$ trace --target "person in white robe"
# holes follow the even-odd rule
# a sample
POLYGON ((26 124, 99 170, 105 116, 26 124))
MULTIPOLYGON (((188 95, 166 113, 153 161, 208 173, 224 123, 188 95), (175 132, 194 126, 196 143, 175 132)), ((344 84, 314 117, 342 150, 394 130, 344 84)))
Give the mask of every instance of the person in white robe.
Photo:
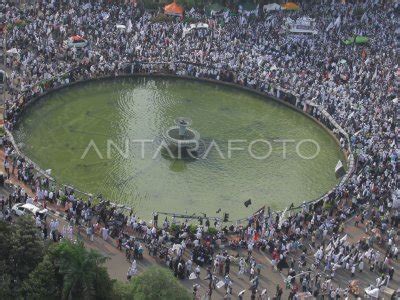
POLYGON ((127 273, 127 279, 130 280, 132 276, 134 276, 137 272, 137 265, 136 260, 133 260, 129 269, 127 273))
POLYGON ((109 229, 105 227, 102 229, 102 236, 103 240, 107 241, 106 240, 108 239, 109 233, 109 229))

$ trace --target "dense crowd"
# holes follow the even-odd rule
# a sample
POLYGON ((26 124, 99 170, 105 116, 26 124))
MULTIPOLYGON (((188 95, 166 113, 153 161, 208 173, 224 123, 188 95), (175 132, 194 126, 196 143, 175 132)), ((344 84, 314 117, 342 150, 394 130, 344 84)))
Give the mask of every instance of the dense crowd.
MULTIPOLYGON (((87 225, 89 234, 101 229, 105 240, 113 228, 118 228, 113 235, 127 251, 127 258, 133 261, 128 276, 136 273, 136 262, 146 244, 150 254, 163 259, 179 278, 198 278, 201 268, 206 268, 210 294, 219 283, 215 276, 222 276, 227 299, 232 291, 230 264, 234 261, 240 275, 249 274, 253 296, 261 293, 258 276, 260 267, 253 255, 253 250, 261 250, 269 255, 273 267, 279 270, 288 269, 288 285, 293 299, 298 292, 327 293, 332 300, 345 293, 333 283, 337 269, 345 269, 354 277, 368 265, 369 272, 376 272, 377 280, 371 283, 374 289, 389 284, 394 275, 393 264, 398 258, 400 212, 396 196, 398 192, 397 175, 399 162, 397 117, 399 86, 398 43, 399 5, 390 1, 368 0, 360 4, 337 1, 323 1, 319 4, 303 5, 300 11, 271 13, 246 16, 223 13, 209 16, 198 10, 187 12, 187 17, 208 23, 210 29, 186 31, 187 25, 179 18, 155 23, 157 13, 139 10, 134 5, 100 1, 82 4, 74 0, 60 7, 55 1, 40 1, 35 8, 21 10, 7 3, 3 9, 7 24, 12 24, 5 36, 8 49, 16 49, 6 57, 9 71, 5 116, 7 129, 11 130, 24 106, 34 97, 47 89, 82 79, 135 72, 162 72, 228 81, 278 96, 280 90, 289 90, 296 99, 294 104, 326 123, 321 109, 328 112, 349 136, 349 140, 336 132, 344 149, 351 149, 356 159, 356 168, 347 182, 339 187, 318 205, 305 205, 296 213, 274 214, 264 211, 249 218, 248 224, 223 228, 220 222, 215 223, 219 234, 208 234, 209 221, 193 230, 187 222, 177 225, 166 220, 156 228, 140 220, 133 212, 126 219, 104 207, 96 213, 91 205, 74 196, 74 192, 52 190, 44 178, 35 178, 31 165, 16 154, 8 139, 3 140, 6 158, 4 166, 8 174, 17 172, 19 179, 34 186, 40 201, 67 198, 69 219, 87 225), (292 35, 284 30, 286 16, 295 19, 304 16, 315 18, 318 35, 292 35), (352 244, 343 236, 344 222, 353 216, 358 227, 362 223, 369 237, 352 244), (75 35, 83 36, 89 43, 84 48, 66 47, 64 41, 75 35), (369 45, 345 45, 342 41, 355 35, 369 36, 369 45), (229 245, 229 250, 248 249, 245 257, 234 257, 224 250, 219 251, 221 244, 229 245), (128 237, 132 232, 141 239, 128 237), (93 224, 92 215, 99 216, 93 224), (129 225, 123 231, 121 223, 129 225), (293 260, 294 255, 300 255, 300 259, 293 260), (183 257, 189 248, 190 256, 183 257)), ((276 291, 266 291, 271 295, 279 296, 283 292, 278 286, 276 291)))

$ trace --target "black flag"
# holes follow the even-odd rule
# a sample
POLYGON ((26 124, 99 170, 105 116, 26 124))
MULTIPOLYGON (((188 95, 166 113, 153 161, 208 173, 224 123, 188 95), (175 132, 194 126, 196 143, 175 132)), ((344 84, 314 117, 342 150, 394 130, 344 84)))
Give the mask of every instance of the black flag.
POLYGON ((229 213, 224 213, 223 218, 223 222, 228 222, 229 220, 229 213))
POLYGON ((245 207, 249 207, 247 206, 251 205, 251 199, 248 200, 244 202, 245 207))

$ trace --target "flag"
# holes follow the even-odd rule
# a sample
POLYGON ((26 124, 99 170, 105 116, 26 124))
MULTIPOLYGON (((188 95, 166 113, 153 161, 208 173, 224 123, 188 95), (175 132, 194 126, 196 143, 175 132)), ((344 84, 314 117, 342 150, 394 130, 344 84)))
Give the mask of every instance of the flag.
POLYGON ((280 214, 279 225, 278 223, 278 228, 281 228, 283 223, 285 219, 285 215, 288 209, 287 206, 284 211, 280 214))
POLYGON ((340 243, 341 241, 342 243, 346 241, 347 239, 347 234, 346 234, 340 239, 340 243))
POLYGON ((341 22, 341 16, 339 15, 335 21, 334 24, 336 28, 340 26, 341 22))
POLYGON ((253 217, 257 217, 264 213, 265 207, 264 205, 263 207, 256 211, 253 215, 253 217))
POLYGON ((361 18, 362 23, 363 22, 367 21, 368 17, 367 19, 367 12, 364 12, 364 13, 361 18))
POLYGON ((130 19, 129 18, 127 25, 127 30, 126 28, 127 33, 130 33, 132 30, 133 25, 130 19))
POLYGON ((346 173, 345 169, 344 168, 343 164, 341 160, 339 160, 335 168, 335 172, 336 178, 339 178, 343 177, 346 173))
POLYGON ((326 29, 326 33, 327 32, 333 28, 334 27, 334 23, 332 22, 330 22, 330 23, 326 29))
POLYGON ((375 71, 373 75, 372 80, 376 80, 375 79, 377 76, 377 65, 375 68, 375 71))

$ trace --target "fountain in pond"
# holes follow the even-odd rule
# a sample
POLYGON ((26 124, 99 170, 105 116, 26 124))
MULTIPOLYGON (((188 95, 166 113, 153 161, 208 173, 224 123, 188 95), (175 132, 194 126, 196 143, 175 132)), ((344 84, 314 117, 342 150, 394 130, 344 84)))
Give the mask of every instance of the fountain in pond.
POLYGON ((199 149, 199 145, 200 135, 197 131, 189 127, 193 122, 188 118, 180 117, 174 120, 176 125, 167 129, 163 136, 166 143, 169 149, 174 155, 178 153, 178 157, 183 157, 189 155, 195 157, 199 149))

